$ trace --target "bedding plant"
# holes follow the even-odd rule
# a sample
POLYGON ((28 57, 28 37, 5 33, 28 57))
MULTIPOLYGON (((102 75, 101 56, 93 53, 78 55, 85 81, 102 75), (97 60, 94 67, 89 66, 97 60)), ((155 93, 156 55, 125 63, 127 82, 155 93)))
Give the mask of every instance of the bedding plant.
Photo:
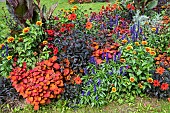
MULTIPOLYGON (((124 2, 122 5, 118 2, 114 4, 109 3, 106 7, 102 6, 100 12, 92 12, 89 14, 84 13, 77 5, 69 9, 61 9, 55 16, 51 16, 45 21, 41 20, 41 19, 32 24, 28 23, 21 31, 21 33, 6 37, 6 41, 1 41, 0 47, 1 57, 0 61, 1 63, 1 75, 9 78, 13 87, 15 88, 19 95, 23 97, 27 103, 34 106, 34 110, 38 110, 41 105, 49 104, 52 101, 57 101, 60 99, 66 101, 66 106, 74 108, 84 105, 88 105, 100 107, 114 101, 121 103, 126 102, 134 102, 135 96, 140 96, 149 95, 170 100, 169 82, 169 64, 170 50, 169 25, 169 17, 166 16, 166 20, 163 12, 150 18, 146 15, 143 15, 146 11, 144 6, 142 11, 136 10, 141 8, 132 3, 124 2), (166 25, 163 23, 167 22, 166 25)), ((150 9, 156 7, 155 2, 150 9)), ((147 2, 147 7, 152 2, 147 2)))

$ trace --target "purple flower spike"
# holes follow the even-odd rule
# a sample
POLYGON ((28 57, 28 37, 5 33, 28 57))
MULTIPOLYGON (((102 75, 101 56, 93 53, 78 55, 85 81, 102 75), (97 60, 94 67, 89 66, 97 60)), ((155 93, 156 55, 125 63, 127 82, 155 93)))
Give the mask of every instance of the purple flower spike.
POLYGON ((84 72, 86 76, 88 73, 87 68, 84 68, 84 72))
POLYGON ((88 97, 90 95, 90 91, 88 91, 87 94, 88 97))
POLYGON ((82 92, 82 96, 84 96, 85 92, 83 90, 82 92))
POLYGON ((160 27, 156 27, 155 35, 156 34, 158 34, 159 28, 160 27))
POLYGON ((94 90, 95 94, 97 90, 96 88, 96 85, 94 85, 94 90))
POLYGON ((104 60, 104 52, 102 52, 102 60, 104 60))
POLYGON ((108 51, 106 54, 106 63, 108 63, 109 62, 108 51))
POLYGON ((98 79, 97 85, 100 86, 101 82, 101 81, 102 80, 98 79))
POLYGON ((123 66, 122 67, 121 66, 119 70, 120 74, 121 74, 123 70, 123 66))
POLYGON ((94 69, 93 67, 92 69, 92 74, 96 74, 95 70, 94 69))
POLYGON ((116 54, 114 54, 113 57, 114 62, 116 62, 116 54))
POLYGON ((8 45, 6 43, 6 56, 8 56, 8 45))
POLYGON ((94 56, 91 56, 90 61, 90 63, 95 64, 96 64, 96 62, 94 56))
POLYGON ((98 100, 98 96, 96 96, 95 99, 98 100))

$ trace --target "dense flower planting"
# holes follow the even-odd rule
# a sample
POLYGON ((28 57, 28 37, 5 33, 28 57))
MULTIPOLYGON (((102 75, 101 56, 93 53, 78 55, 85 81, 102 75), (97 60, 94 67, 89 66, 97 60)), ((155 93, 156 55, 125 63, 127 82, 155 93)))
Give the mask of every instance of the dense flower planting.
MULTIPOLYGON (((1 73, 5 72, 5 76, 9 75, 12 85, 21 96, 25 99, 27 103, 33 105, 35 110, 38 110, 40 105, 49 104, 52 99, 58 100, 62 99, 67 101, 67 106, 72 107, 80 105, 102 106, 112 101, 118 101, 119 103, 133 101, 136 96, 150 95, 159 98, 170 99, 170 37, 169 26, 170 18, 153 10, 153 16, 149 18, 147 13, 145 13, 145 9, 140 12, 134 3, 125 3, 121 5, 119 3, 104 5, 99 12, 91 12, 90 15, 83 12, 79 7, 75 6, 68 10, 61 9, 56 16, 51 18, 47 22, 38 21, 22 29, 20 35, 11 36, 7 37, 5 41, 0 44, 1 60, 1 73)), ((70 4, 74 2, 74 0, 69 0, 70 4)), ((76 2, 84 2, 79 0, 76 2)), ((88 0, 83 1, 88 3, 88 0)))

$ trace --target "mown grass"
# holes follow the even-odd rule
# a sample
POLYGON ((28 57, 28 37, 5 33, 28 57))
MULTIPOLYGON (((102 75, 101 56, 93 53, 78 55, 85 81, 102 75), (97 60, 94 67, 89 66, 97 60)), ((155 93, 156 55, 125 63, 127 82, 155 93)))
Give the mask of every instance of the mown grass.
POLYGON ((105 106, 98 108, 94 108, 96 107, 91 108, 90 106, 83 106, 79 108, 75 109, 71 109, 65 106, 65 104, 63 104, 63 101, 55 102, 52 103, 48 105, 46 105, 40 108, 41 109, 35 112, 32 107, 31 105, 27 105, 23 108, 18 107, 13 110, 12 112, 15 113, 170 113, 170 103, 166 102, 168 101, 160 100, 158 101, 157 99, 153 98, 146 97, 142 98, 138 98, 140 97, 136 98, 135 102, 131 103, 126 103, 120 104, 116 102, 116 101, 109 104, 105 106))

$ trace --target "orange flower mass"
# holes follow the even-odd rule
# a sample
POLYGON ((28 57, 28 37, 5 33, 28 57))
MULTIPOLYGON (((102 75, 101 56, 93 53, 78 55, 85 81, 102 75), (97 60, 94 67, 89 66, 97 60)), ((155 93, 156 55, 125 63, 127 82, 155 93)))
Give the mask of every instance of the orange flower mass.
POLYGON ((151 50, 151 48, 149 47, 145 47, 145 50, 148 52, 152 51, 151 50))
POLYGON ((87 22, 86 25, 86 29, 90 30, 92 27, 93 26, 91 22, 87 22))
POLYGON ((150 54, 154 56, 155 54, 156 56, 156 52, 154 51, 150 51, 150 54))
POLYGON ((159 67, 156 69, 156 73, 160 74, 161 75, 164 73, 165 69, 161 67, 159 67))

